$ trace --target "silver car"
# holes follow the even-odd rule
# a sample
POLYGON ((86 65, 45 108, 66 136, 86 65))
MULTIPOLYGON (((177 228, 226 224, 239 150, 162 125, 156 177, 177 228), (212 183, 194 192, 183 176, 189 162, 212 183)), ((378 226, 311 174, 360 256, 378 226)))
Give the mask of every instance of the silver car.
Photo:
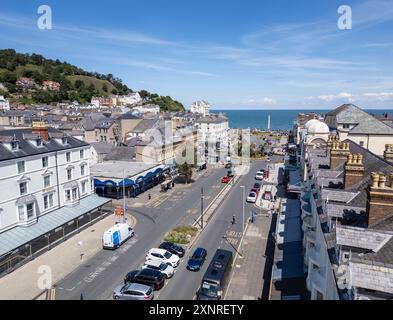
POLYGON ((129 283, 124 285, 120 285, 116 287, 113 293, 113 299, 118 300, 152 300, 154 299, 154 295, 153 288, 149 286, 137 283, 129 283))

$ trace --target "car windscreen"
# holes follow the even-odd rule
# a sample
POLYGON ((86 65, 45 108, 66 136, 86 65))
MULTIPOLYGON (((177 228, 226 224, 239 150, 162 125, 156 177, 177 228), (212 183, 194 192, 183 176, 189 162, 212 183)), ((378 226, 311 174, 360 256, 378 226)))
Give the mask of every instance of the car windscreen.
POLYGON ((167 259, 171 258, 172 254, 167 251, 164 255, 166 259, 167 259))
POLYGON ((166 270, 168 268, 168 264, 164 263, 160 264, 159 268, 162 270, 166 270))
POLYGON ((256 194, 252 192, 252 193, 249 194, 249 197, 255 197, 256 195, 256 194))
POLYGON ((205 295, 206 296, 216 298, 218 295, 218 288, 215 284, 204 281, 201 286, 200 290, 201 294, 205 295))

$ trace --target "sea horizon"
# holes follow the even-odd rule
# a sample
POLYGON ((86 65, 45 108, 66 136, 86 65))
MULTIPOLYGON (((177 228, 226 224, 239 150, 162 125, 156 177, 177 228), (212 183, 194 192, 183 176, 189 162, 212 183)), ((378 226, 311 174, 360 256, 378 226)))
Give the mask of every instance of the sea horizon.
MULTIPOLYGON (((230 128, 237 129, 244 129, 248 128, 253 129, 268 130, 268 118, 269 114, 271 123, 270 130, 292 130, 298 114, 300 113, 315 112, 322 115, 334 109, 321 109, 317 110, 299 109, 260 109, 258 110, 254 109, 250 110, 242 109, 211 109, 211 113, 225 113, 228 118, 230 128)), ((364 109, 367 112, 377 115, 382 115, 388 111, 391 110, 393 116, 393 109, 364 109)))

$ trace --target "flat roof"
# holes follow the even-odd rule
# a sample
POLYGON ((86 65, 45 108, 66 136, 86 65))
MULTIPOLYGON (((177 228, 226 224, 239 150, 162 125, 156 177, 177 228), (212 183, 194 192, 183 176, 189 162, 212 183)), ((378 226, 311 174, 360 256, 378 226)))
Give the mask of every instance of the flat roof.
POLYGON ((131 179, 136 178, 147 173, 152 170, 160 168, 164 169, 165 165, 157 163, 148 163, 136 161, 107 161, 105 162, 96 164, 91 167, 91 174, 96 178, 101 180, 106 179, 117 180, 123 180, 124 176, 125 176, 131 179))

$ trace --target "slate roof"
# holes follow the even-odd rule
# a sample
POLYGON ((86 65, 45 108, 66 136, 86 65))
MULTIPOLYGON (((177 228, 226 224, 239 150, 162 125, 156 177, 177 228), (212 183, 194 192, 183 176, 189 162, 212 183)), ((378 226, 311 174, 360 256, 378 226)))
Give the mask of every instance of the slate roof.
POLYGON ((122 160, 131 160, 135 158, 135 148, 133 147, 122 147, 118 146, 120 147, 115 147, 111 149, 110 153, 109 153, 105 156, 104 161, 117 160, 115 161, 122 160))
MULTIPOLYGON (((28 129, 20 129, 8 130, 0 131, 0 140, 4 141, 13 137, 16 137, 19 142, 19 150, 15 151, 11 151, 6 147, 0 143, 0 161, 13 159, 25 157, 38 154, 45 154, 45 153, 63 150, 80 147, 86 146, 90 145, 73 137, 67 135, 67 145, 62 145, 52 138, 48 141, 43 141, 43 146, 39 147, 36 147, 29 142, 30 141, 24 139, 22 135, 26 135, 32 134, 32 128, 28 129)), ((48 128, 49 133, 50 137, 59 136, 65 136, 62 132, 52 128, 48 128)))
POLYGON ((350 130, 350 134, 381 134, 385 135, 389 134, 393 135, 393 128, 392 128, 383 122, 356 106, 352 104, 345 104, 326 114, 326 121, 330 122, 329 120, 335 118, 337 123, 342 124, 357 124, 354 128, 350 130))

